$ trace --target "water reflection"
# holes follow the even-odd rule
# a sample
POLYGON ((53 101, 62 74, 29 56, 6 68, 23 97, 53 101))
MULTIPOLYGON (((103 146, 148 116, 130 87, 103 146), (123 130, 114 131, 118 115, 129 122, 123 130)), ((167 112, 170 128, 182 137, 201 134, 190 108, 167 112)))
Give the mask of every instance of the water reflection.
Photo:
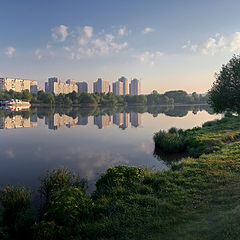
POLYGON ((180 156, 153 155, 154 148, 153 139, 153 134, 161 129, 166 130, 173 126, 184 129, 199 126, 204 122, 214 119, 219 116, 213 115, 209 106, 140 106, 138 107, 88 108, 32 108, 28 111, 20 111, 0 110, 0 185, 24 183, 22 184, 28 185, 37 186, 39 177, 48 170, 64 166, 79 173, 83 177, 87 177, 90 183, 94 184, 99 175, 106 171, 107 168, 121 164, 132 166, 138 166, 161 170, 168 169, 172 161, 176 161, 180 156))
POLYGON ((64 126, 71 128, 78 125, 83 126, 89 125, 89 117, 93 117, 93 123, 100 129, 108 128, 112 124, 119 126, 120 129, 124 130, 131 126, 136 128, 144 125, 142 118, 142 114, 146 112, 152 114, 153 117, 156 117, 160 114, 173 117, 185 117, 190 111, 194 114, 204 110, 213 115, 213 113, 210 107, 206 105, 200 105, 194 106, 146 106, 134 107, 102 108, 70 108, 66 109, 50 108, 33 108, 27 111, 12 111, 0 110, 0 129, 22 128, 37 127, 38 118, 42 119, 45 118, 45 125, 47 125, 49 129, 58 130, 64 126))

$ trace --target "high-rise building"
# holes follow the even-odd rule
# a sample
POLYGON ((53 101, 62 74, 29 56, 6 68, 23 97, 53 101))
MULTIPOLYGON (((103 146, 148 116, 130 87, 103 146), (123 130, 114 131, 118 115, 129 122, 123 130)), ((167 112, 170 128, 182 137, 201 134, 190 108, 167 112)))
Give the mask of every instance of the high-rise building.
POLYGON ((93 84, 93 92, 96 93, 108 93, 110 92, 110 88, 109 81, 107 80, 105 80, 101 78, 100 78, 95 82, 93 84))
POLYGON ((123 87, 123 82, 118 81, 113 83, 112 84, 112 90, 113 94, 118 95, 123 95, 124 88, 123 87))
POLYGON ((0 91, 3 91, 8 90, 6 91, 12 90, 16 92, 20 92, 24 90, 28 90, 31 92, 32 92, 36 93, 38 89, 37 82, 38 81, 26 80, 18 78, 0 78, 0 91))
POLYGON ((76 80, 67 80, 66 83, 61 83, 60 78, 56 77, 51 77, 53 78, 48 78, 48 82, 46 83, 45 84, 45 90, 46 92, 50 92, 56 95, 61 94, 59 93, 66 94, 73 92, 73 91, 78 92, 78 87, 75 81, 76 80))
POLYGON ((128 90, 128 79, 122 76, 122 77, 118 79, 118 81, 123 83, 123 95, 127 95, 129 93, 128 90))
POLYGON ((88 86, 87 82, 78 82, 76 83, 78 87, 78 93, 83 93, 84 92, 88 93, 88 86))
POLYGON ((129 94, 132 95, 139 95, 141 94, 140 81, 136 79, 133 79, 129 85, 129 94))

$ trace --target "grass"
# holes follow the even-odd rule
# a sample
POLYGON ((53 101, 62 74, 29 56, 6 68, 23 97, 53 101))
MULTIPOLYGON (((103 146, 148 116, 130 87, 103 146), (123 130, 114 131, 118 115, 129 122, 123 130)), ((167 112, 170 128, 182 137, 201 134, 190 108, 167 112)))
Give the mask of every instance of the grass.
POLYGON ((155 133, 154 138, 156 151, 160 151, 164 153, 168 153, 185 152, 194 157, 198 157, 202 154, 206 153, 210 153, 218 150, 227 143, 235 141, 240 139, 240 117, 236 116, 228 115, 228 116, 220 120, 213 121, 204 123, 202 128, 198 127, 197 128, 189 129, 184 131, 181 129, 173 131, 174 128, 170 129, 168 132, 162 131, 155 133))
MULTIPOLYGON (((235 141, 239 133, 239 117, 227 117, 222 120, 204 124, 203 128, 187 130, 182 133, 175 129, 170 130, 170 134, 182 134, 195 140, 207 148, 211 146, 216 146, 216 142, 220 143, 216 149, 211 149, 211 153, 205 153, 196 158, 189 157, 178 163, 174 163, 170 170, 162 172, 145 170, 140 168, 121 166, 111 168, 96 182, 96 191, 91 195, 86 195, 84 182, 80 181, 78 176, 73 174, 66 170, 56 170, 48 173, 42 180, 40 190, 45 196, 45 207, 29 231, 33 231, 32 239, 36 240, 41 239, 45 240, 64 239, 79 240, 83 239, 110 240, 144 239, 185 240, 210 240, 215 239, 226 240, 233 240, 240 239, 240 142, 235 141)), ((0 219, 0 235, 9 240, 8 226, 4 226, 4 221, 0 219)))

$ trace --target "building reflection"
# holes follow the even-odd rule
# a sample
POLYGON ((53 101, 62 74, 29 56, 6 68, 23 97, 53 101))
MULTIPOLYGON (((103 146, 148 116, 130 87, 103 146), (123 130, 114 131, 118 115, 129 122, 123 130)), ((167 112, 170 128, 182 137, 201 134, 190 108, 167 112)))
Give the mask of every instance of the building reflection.
POLYGON ((132 126, 134 127, 138 127, 142 124, 141 115, 140 113, 131 112, 130 115, 130 121, 132 126))
POLYGON ((34 115, 31 117, 27 118, 20 115, 16 115, 11 117, 10 116, 6 116, 0 117, 0 129, 6 129, 23 128, 35 127, 38 125, 37 121, 37 117, 38 116, 34 115))
POLYGON ((111 116, 110 116, 106 114, 105 115, 95 116, 94 117, 94 125, 97 125, 99 129, 101 129, 109 127, 111 122, 111 116))
MULTIPOLYGON (((142 122, 141 121, 141 113, 131 113, 129 118, 129 113, 122 112, 120 113, 114 113, 112 116, 107 114, 93 116, 93 121, 94 125, 98 126, 99 129, 103 129, 108 127, 112 124, 117 125, 120 129, 124 130, 128 128, 130 123, 132 126, 137 127, 141 126, 142 122)), ((44 113, 43 115, 39 115, 40 119, 45 115, 45 123, 48 127, 48 129, 57 130, 64 126, 71 128, 77 126, 85 126, 89 125, 89 116, 74 115, 70 116, 66 114, 54 113, 55 114, 49 113, 50 114, 44 113)), ((0 128, 5 129, 31 127, 36 127, 38 124, 38 115, 30 112, 25 112, 16 115, 10 112, 9 115, 0 117, 0 128)))
POLYGON ((71 128, 77 125, 78 121, 78 118, 73 119, 72 117, 65 115, 61 115, 57 113, 50 116, 46 116, 45 119, 45 124, 49 126, 48 127, 49 129, 58 130, 63 126, 68 126, 66 127, 71 128))
POLYGON ((86 117, 78 116, 78 120, 77 125, 88 125, 88 117, 86 117))
POLYGON ((117 125, 118 126, 123 130, 125 130, 128 126, 128 113, 114 113, 113 116, 113 124, 117 125))

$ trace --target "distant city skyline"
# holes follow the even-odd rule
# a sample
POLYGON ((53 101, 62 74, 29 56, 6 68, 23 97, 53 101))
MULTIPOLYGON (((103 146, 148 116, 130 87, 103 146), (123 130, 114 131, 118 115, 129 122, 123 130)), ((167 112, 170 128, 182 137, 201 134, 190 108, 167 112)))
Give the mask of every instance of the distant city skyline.
POLYGON ((240 6, 240 2, 236 0, 191 1, 187 0, 180 1, 174 0, 168 1, 156 0, 142 1, 134 0, 130 1, 124 0, 118 2, 104 0, 100 1, 94 0, 90 2, 69 0, 35 1, 23 0, 1 1, 0 28, 2 37, 0 43, 0 75, 6 77, 29 79, 38 81, 40 87, 44 88, 44 83, 49 76, 59 76, 63 79, 74 79, 88 82, 91 93, 93 83, 100 76, 114 83, 121 76, 128 76, 129 81, 134 78, 142 80, 142 93, 146 94, 154 90, 163 93, 169 90, 181 89, 192 92, 204 93, 210 88, 214 80, 214 73, 219 71, 222 64, 226 64, 233 54, 238 54, 240 49, 240 23, 238 19, 238 10, 240 6))

